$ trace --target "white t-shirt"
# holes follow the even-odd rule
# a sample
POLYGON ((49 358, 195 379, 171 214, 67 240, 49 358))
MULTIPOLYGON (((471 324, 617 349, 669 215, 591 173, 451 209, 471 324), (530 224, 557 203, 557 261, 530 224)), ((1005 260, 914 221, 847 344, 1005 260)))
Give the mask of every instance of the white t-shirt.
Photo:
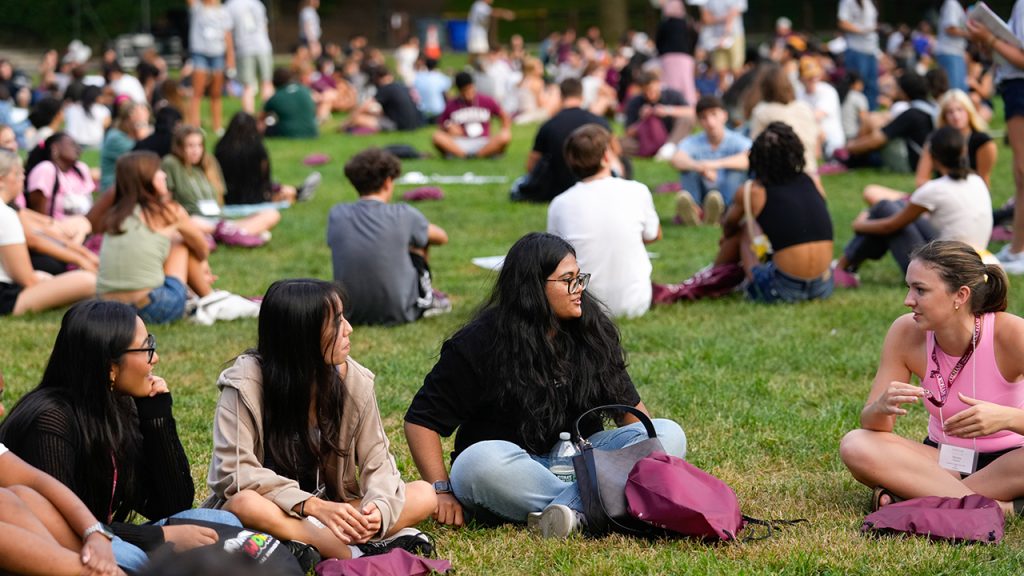
POLYGON ((926 182, 911 195, 910 202, 929 210, 931 222, 938 232, 938 239, 963 241, 976 248, 982 249, 987 247, 993 229, 992 204, 989 191, 982 179, 973 173, 963 180, 955 180, 946 176, 926 182))
POLYGON ((967 45, 966 38, 948 35, 946 29, 950 27, 965 29, 967 20, 966 13, 958 0, 945 0, 940 11, 937 39, 935 50, 937 54, 953 55, 962 57, 967 45))
POLYGON ((104 122, 110 118, 110 112, 108 108, 100 104, 93 104, 90 109, 91 115, 87 115, 83 106, 78 103, 72 103, 65 107, 64 111, 65 121, 65 130, 79 146, 90 148, 99 148, 102 144, 104 133, 104 122))
POLYGON ((870 32, 862 34, 847 32, 845 34, 849 49, 866 54, 875 54, 879 48, 879 41, 876 29, 877 25, 878 13, 873 0, 862 0, 863 8, 857 0, 840 0, 838 11, 838 19, 854 25, 863 30, 869 30, 870 32))
POLYGON ((492 7, 488 3, 481 0, 477 0, 472 4, 468 17, 468 33, 467 40, 468 44, 467 48, 470 53, 478 54, 487 52, 489 48, 488 28, 492 11, 492 7))
POLYGON ((0 444, 0 456, 1 456, 7 452, 9 451, 6 447, 6 446, 1 443, 0 444))
POLYGON ((824 113, 824 117, 818 121, 825 138, 825 156, 831 156, 834 151, 845 146, 846 142, 846 137, 843 127, 841 106, 838 94, 834 87, 824 81, 820 81, 815 84, 814 93, 809 93, 800 84, 800 99, 808 104, 812 109, 817 117, 818 112, 824 113))
POLYGON ((266 9, 262 2, 258 0, 230 0, 225 6, 230 14, 234 25, 233 35, 235 52, 239 57, 272 53, 272 48, 269 37, 266 9))
MULTIPOLYGON (((996 84, 1006 80, 1017 79, 1024 78, 1024 70, 1016 67, 1000 57, 996 59, 996 65, 995 80, 996 84)), ((1007 23, 1016 38, 1024 41, 1024 0, 1018 0, 1014 5, 1010 18, 1007 23)))
POLYGON ((613 316, 637 317, 645 313, 651 305, 651 276, 652 266, 643 241, 657 239, 660 223, 649 189, 641 183, 611 177, 587 182, 579 182, 552 200, 548 211, 547 232, 561 236, 574 246, 581 271, 592 275, 588 290, 602 302, 613 316))
POLYGON ((745 36, 743 16, 748 9, 747 0, 707 0, 703 7, 711 16, 717 19, 724 17, 733 9, 739 10, 740 14, 733 20, 731 29, 727 29, 725 22, 704 27, 701 32, 701 44, 707 51, 723 48, 730 48, 737 38, 741 38, 745 36))
POLYGON ((123 95, 127 96, 134 102, 140 104, 147 104, 147 97, 144 88, 138 78, 132 75, 125 73, 115 81, 111 83, 111 88, 116 95, 123 95))
MULTIPOLYGON (((0 246, 6 246, 26 243, 23 227, 15 210, 5 204, 0 203, 0 246)), ((0 282, 10 284, 15 283, 8 272, 4 269, 2 261, 0 261, 0 282)))

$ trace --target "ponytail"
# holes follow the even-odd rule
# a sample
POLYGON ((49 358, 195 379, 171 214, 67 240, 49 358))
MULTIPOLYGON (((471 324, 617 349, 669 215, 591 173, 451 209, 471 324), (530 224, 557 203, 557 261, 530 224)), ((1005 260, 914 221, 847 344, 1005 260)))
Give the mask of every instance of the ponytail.
POLYGON ((1009 285, 1008 278, 1002 267, 996 264, 987 264, 984 271, 983 280, 976 288, 972 286, 971 307, 975 314, 983 314, 1006 311, 1008 304, 1008 293, 1009 285))

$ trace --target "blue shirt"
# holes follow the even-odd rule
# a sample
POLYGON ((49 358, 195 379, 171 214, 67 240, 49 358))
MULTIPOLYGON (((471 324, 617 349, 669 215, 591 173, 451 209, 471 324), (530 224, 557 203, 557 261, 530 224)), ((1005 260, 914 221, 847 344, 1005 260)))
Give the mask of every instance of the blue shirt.
POLYGON ((438 116, 444 111, 446 104, 444 95, 450 88, 452 83, 450 78, 439 70, 418 72, 415 76, 413 85, 420 98, 419 108, 426 116, 438 116))
POLYGON ((750 139, 737 132, 725 128, 723 138, 717 148, 712 147, 708 139, 707 134, 703 132, 686 137, 678 145, 679 150, 685 152, 693 159, 698 161, 705 160, 714 160, 724 158, 748 151, 751 147, 752 143, 750 139))

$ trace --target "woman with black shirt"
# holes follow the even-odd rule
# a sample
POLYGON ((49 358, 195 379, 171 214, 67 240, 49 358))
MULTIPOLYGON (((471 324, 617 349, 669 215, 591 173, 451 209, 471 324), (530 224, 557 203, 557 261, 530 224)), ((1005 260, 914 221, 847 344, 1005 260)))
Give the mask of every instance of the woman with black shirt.
POLYGON ((147 563, 146 553, 169 541, 178 551, 212 543, 218 539, 214 529, 192 525, 131 524, 136 513, 152 520, 173 516, 241 526, 230 512, 191 509, 195 491, 188 460, 176 431, 171 395, 164 379, 153 374, 153 366, 159 362, 155 340, 132 306, 116 302, 93 300, 77 304, 66 313, 40 384, 15 405, 0 429, 0 441, 23 460, 67 485, 87 506, 94 516, 111 525, 115 558, 126 571, 137 571, 147 563))
MULTIPOLYGON (((546 536, 564 537, 585 525, 577 483, 564 481, 548 470, 548 454, 562 432, 570 432, 575 420, 588 409, 607 404, 626 404, 647 412, 629 376, 617 328, 586 290, 590 275, 580 271, 572 245, 554 235, 531 232, 511 247, 490 298, 476 316, 443 345, 440 357, 405 414, 405 430, 412 455, 423 478, 433 483, 439 499, 435 520, 444 524, 462 525, 464 510, 481 522, 527 522, 546 536), (457 431, 450 478, 444 464, 440 438, 457 431)), ((617 449, 647 438, 644 428, 630 414, 614 413, 618 429, 602 431, 602 419, 595 414, 581 422, 581 432, 597 449, 617 449)), ((658 418, 653 421, 666 452, 681 457, 685 455, 685 436, 677 423, 658 418)))

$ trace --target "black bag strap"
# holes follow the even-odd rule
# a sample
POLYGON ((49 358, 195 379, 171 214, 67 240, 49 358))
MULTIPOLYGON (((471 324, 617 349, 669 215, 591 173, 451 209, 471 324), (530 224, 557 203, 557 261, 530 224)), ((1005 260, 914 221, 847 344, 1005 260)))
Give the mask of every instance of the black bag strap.
MULTIPOLYGON (((622 533, 643 537, 664 537, 671 534, 667 531, 651 525, 645 525, 641 528, 624 524, 612 517, 608 512, 601 491, 597 490, 596 497, 604 514, 602 519, 587 519, 594 524, 588 527, 598 533, 607 532, 609 528, 614 527, 622 533)), ((589 478, 597 478, 596 463, 592 447, 587 444, 581 452, 581 456, 585 464, 589 478)))
POLYGON ((742 538, 742 542, 747 542, 763 540, 772 537, 776 528, 780 528, 808 522, 805 518, 793 519, 779 519, 767 520, 751 517, 746 515, 742 515, 742 519, 749 525, 764 527, 764 531, 761 535, 749 534, 742 538))
POLYGON ((635 407, 621 404, 610 404, 596 407, 586 411, 578 417, 574 424, 575 437, 580 439, 581 443, 584 440, 580 432, 580 423, 584 417, 595 412, 603 412, 618 411, 630 413, 638 419, 644 426, 649 438, 656 438, 657 434, 653 424, 649 417, 640 410, 635 407))

